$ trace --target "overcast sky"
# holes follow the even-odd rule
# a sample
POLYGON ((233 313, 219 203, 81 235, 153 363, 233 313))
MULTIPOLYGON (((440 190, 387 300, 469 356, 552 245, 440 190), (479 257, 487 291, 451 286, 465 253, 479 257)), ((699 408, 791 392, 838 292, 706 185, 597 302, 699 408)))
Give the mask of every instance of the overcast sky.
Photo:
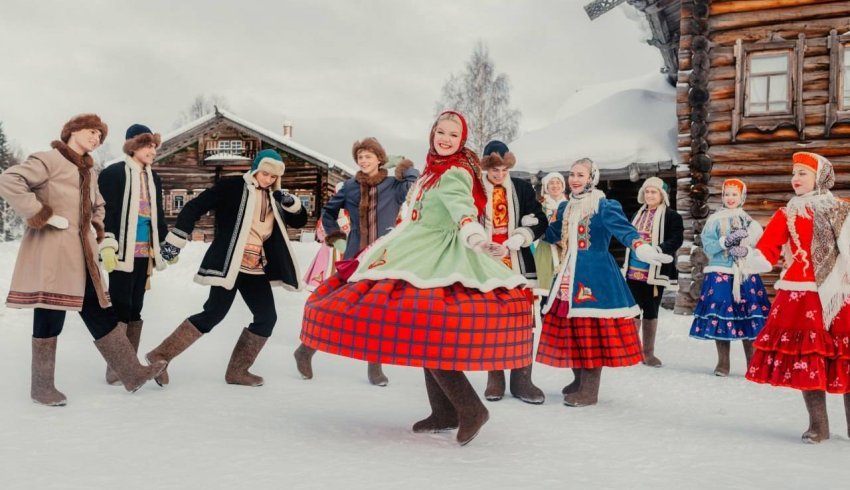
POLYGON ((405 154, 421 166, 427 146, 427 136, 442 85, 450 74, 460 72, 479 39, 486 43, 498 72, 508 74, 512 87, 512 107, 522 111, 521 133, 549 124, 563 101, 580 87, 655 72, 663 65, 658 50, 645 44, 648 33, 632 7, 623 6, 590 23, 581 6, 589 0, 344 0, 276 1, 150 0, 142 2, 1 0, 0 7, 0 117, 7 136, 28 152, 46 149, 70 115, 96 111, 110 125, 109 146, 119 153, 127 126, 138 121, 164 134, 172 130, 179 115, 199 93, 223 95, 234 113, 271 130, 280 130, 284 119, 294 122, 294 140, 348 164, 353 140, 376 135, 390 153, 405 154))

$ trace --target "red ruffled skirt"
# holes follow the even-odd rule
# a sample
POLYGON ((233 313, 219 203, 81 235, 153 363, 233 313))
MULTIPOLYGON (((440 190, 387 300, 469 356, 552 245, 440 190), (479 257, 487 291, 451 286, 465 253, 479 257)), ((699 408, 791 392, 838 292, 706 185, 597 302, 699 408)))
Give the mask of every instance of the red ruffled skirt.
POLYGON ((850 307, 847 303, 833 322, 829 332, 823 326, 821 305, 817 292, 779 290, 764 328, 754 343, 754 354, 747 372, 746 378, 752 381, 802 390, 821 390, 841 394, 850 392, 850 307))
POLYGON ((621 367, 642 363, 642 349, 636 321, 632 318, 591 318, 587 317, 567 318, 568 304, 558 299, 554 299, 551 309, 544 317, 540 340, 536 357, 537 362, 555 367, 578 368, 621 367))
POLYGON ((334 275, 316 290, 306 301, 301 336, 302 342, 313 349, 366 361, 448 370, 498 370, 524 367, 532 364, 533 324, 532 305, 525 290, 500 288, 486 293, 456 283, 445 287, 419 289, 400 279, 366 280, 349 283, 334 275))

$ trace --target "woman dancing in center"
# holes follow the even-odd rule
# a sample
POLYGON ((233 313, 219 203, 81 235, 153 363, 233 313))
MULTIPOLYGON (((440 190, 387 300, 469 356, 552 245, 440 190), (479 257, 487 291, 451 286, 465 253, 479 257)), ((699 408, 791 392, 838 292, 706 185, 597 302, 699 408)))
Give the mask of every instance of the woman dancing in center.
POLYGON ((306 302, 301 339, 308 347, 361 360, 422 367, 432 414, 413 425, 413 432, 437 432, 458 428, 457 440, 462 446, 473 439, 490 415, 463 372, 469 370, 500 370, 527 367, 532 361, 532 309, 524 290, 525 279, 499 263, 505 247, 489 241, 481 222, 488 201, 481 181, 477 155, 464 147, 469 129, 460 113, 449 111, 442 113, 432 127, 426 169, 411 190, 401 223, 360 255, 358 267, 347 281, 338 274, 322 284, 306 302))

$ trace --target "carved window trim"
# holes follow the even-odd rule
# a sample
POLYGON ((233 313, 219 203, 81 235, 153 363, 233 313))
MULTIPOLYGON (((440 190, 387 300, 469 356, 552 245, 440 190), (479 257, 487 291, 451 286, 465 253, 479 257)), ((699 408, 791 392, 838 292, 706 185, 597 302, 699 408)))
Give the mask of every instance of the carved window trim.
POLYGON ((734 52, 736 63, 735 90, 735 103, 733 113, 731 133, 732 141, 736 141, 739 132, 744 129, 756 129, 763 132, 775 131, 779 127, 785 125, 794 127, 798 132, 800 139, 804 139, 805 118, 804 117, 802 88, 805 45, 805 35, 801 33, 796 40, 787 40, 776 38, 745 45, 740 37, 736 42, 734 52), (787 52, 789 57, 788 73, 789 85, 788 91, 789 99, 789 110, 781 113, 747 115, 750 67, 753 54, 764 55, 771 53, 787 52))
POLYGON ((850 82, 844 75, 846 67, 844 63, 845 52, 850 51, 850 31, 840 35, 833 29, 830 33, 827 44, 830 58, 830 81, 829 100, 826 106, 825 136, 830 137, 833 126, 840 123, 850 123, 850 104, 844 106, 843 101, 844 89, 850 82))

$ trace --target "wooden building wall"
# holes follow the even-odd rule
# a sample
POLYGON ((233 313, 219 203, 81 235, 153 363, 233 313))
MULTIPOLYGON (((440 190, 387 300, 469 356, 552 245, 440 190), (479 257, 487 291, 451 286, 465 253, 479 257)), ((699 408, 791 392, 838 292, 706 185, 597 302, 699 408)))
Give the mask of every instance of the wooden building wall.
MULTIPOLYGON (((720 187, 725 178, 739 177, 749 185, 745 210, 764 225, 775 211, 793 196, 790 179, 792 153, 803 150, 824 154, 835 164, 836 182, 833 192, 846 197, 850 188, 850 124, 827 125, 831 91, 836 91, 837 68, 829 37, 850 32, 850 1, 774 0, 683 0, 681 10, 677 107, 680 151, 683 162, 679 169, 679 192, 678 207, 685 219, 686 241, 679 263, 681 289, 675 310, 683 313, 692 311, 699 294, 705 257, 701 251, 699 237, 705 218, 720 206, 720 187), (761 129, 742 127, 749 119, 742 117, 748 49, 783 48, 794 45, 792 58, 799 55, 799 67, 791 60, 793 117, 772 130, 773 123, 757 121, 761 129)), ((778 276, 778 269, 762 277, 771 286, 778 276)))

